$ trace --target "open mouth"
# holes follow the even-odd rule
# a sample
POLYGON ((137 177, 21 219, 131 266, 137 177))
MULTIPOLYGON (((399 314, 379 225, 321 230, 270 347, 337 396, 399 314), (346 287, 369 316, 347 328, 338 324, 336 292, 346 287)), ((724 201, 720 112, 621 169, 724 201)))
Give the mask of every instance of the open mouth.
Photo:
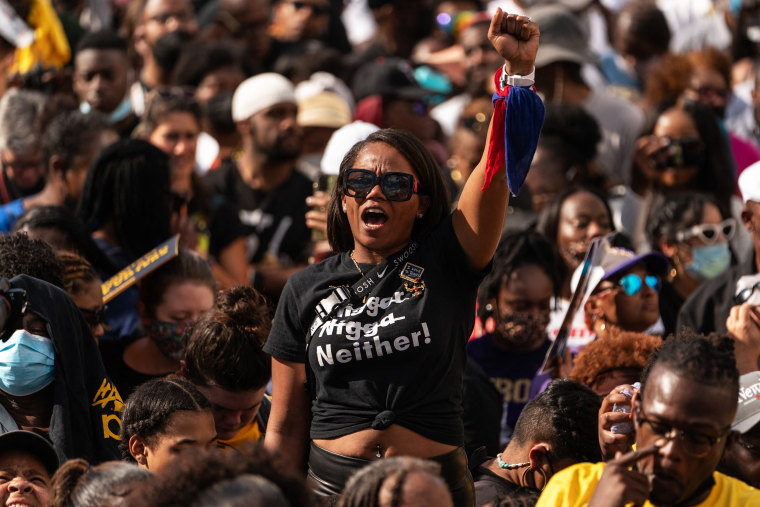
POLYGON ((362 212, 361 217, 362 221, 367 228, 373 229, 382 227, 388 220, 388 216, 381 209, 377 208, 368 208, 362 212))

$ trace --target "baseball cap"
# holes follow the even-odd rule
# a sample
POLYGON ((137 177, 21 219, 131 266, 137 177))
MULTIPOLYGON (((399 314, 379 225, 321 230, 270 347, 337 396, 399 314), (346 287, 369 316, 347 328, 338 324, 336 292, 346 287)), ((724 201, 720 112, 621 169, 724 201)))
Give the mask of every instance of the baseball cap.
POLYGON ((353 81, 353 88, 357 102, 371 95, 378 95, 408 100, 423 100, 432 94, 420 86, 414 76, 414 70, 410 62, 404 59, 395 57, 388 58, 379 58, 363 65, 358 70, 353 81))
POLYGON ((738 179, 738 184, 744 203, 751 200, 756 202, 760 202, 760 162, 756 162, 743 170, 738 179))
POLYGON ((567 7, 557 4, 550 4, 537 6, 527 11, 530 18, 539 25, 541 34, 539 47, 535 62, 537 69, 558 61, 567 61, 582 64, 595 62, 596 58, 590 50, 588 44, 587 36, 577 16, 567 7))
POLYGON ((335 93, 325 91, 312 96, 307 97, 298 100, 298 108, 297 123, 303 127, 318 127, 339 128, 351 122, 351 114, 350 107, 342 97, 335 93))
POLYGON ((279 103, 296 103, 293 84, 285 77, 276 73, 262 73, 247 79, 238 86, 233 95, 232 102, 232 116, 234 121, 244 121, 260 111, 279 103))
MULTIPOLYGON (((660 253, 655 251, 639 254, 624 248, 612 246, 606 237, 601 243, 593 259, 586 293, 583 300, 584 304, 587 298, 595 289, 599 282, 612 278, 626 271, 639 263, 644 263, 648 273, 656 275, 664 275, 670 267, 668 259, 660 253)), ((571 284, 574 290, 578 283, 583 265, 580 265, 573 274, 571 284)))
POLYGON ((52 476, 58 468, 60 463, 58 455, 54 447, 45 437, 29 431, 21 430, 16 430, 0 435, 0 455, 10 451, 20 451, 28 453, 34 456, 43 464, 50 475, 52 476))
POLYGON ((754 371, 741 376, 739 380, 739 391, 737 411, 731 426, 731 429, 740 433, 745 433, 754 427, 760 420, 760 371, 754 371))

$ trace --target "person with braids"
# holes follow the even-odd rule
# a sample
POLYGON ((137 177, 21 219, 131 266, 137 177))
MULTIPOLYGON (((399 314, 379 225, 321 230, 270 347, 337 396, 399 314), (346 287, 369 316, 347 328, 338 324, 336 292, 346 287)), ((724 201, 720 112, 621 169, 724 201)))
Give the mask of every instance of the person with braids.
MULTIPOLYGON (((168 155, 146 141, 131 139, 116 142, 105 148, 94 161, 87 173, 77 213, 98 246, 106 255, 116 270, 122 269, 170 237, 172 233, 172 213, 175 202, 170 190, 170 172, 168 155)), ((103 341, 117 341, 136 332, 141 321, 137 311, 137 289, 131 287, 110 302, 106 318, 110 330, 103 336, 103 341)), ((106 278, 112 276, 115 272, 105 273, 106 278)))
POLYGON ((430 461, 412 457, 392 457, 375 462, 356 473, 349 479, 338 503, 338 507, 376 507, 387 506, 410 507, 453 507, 451 496, 440 474, 440 465, 430 461))
POLYGON ((571 465, 586 461, 598 461, 602 458, 599 449, 597 431, 597 419, 601 401, 591 390, 570 380, 560 379, 554 381, 539 395, 525 406, 519 417, 511 440, 504 450, 494 458, 473 458, 476 498, 477 507, 486 505, 498 498, 521 492, 525 489, 540 491, 554 474, 571 465))
POLYGON ((665 196, 663 203, 652 211, 647 222, 646 232, 648 241, 652 248, 663 253, 671 263, 667 279, 663 281, 659 302, 661 316, 665 327, 665 335, 675 332, 678 314, 684 302, 706 281, 717 277, 725 272, 731 265, 732 253, 729 244, 735 233, 738 225, 735 219, 725 214, 713 198, 708 195, 694 192, 682 192, 665 196))
POLYGON ((200 319, 188 331, 182 341, 185 355, 178 375, 193 383, 202 394, 211 402, 217 431, 219 436, 219 447, 240 449, 244 444, 257 441, 264 436, 271 405, 270 399, 264 394, 271 375, 271 357, 261 350, 271 328, 271 316, 265 298, 253 288, 239 286, 219 293, 216 311, 200 319))
POLYGON ((134 462, 156 474, 161 474, 171 470, 172 464, 177 457, 202 449, 216 446, 217 435, 210 403, 190 382, 176 377, 152 379, 140 386, 127 398, 122 411, 122 423, 119 446, 123 459, 134 462))
POLYGON ((736 412, 739 393, 739 377, 734 358, 732 340, 726 336, 705 337, 690 331, 684 331, 666 341, 653 353, 642 374, 641 387, 629 401, 631 413, 611 412, 612 393, 603 402, 599 418, 600 441, 606 462, 576 464, 558 473, 549 481, 536 506, 605 506, 642 505, 719 506, 732 507, 760 505, 760 492, 740 481, 715 471, 727 443, 737 438, 730 428, 736 412), (620 443, 631 444, 628 435, 610 433, 610 423, 632 422, 636 451, 622 450, 620 443))
POLYGON ((557 293, 558 282, 554 252, 546 239, 536 231, 527 231, 510 233, 503 237, 495 254, 492 271, 481 284, 478 295, 478 312, 487 329, 491 327, 488 321, 492 320, 493 330, 467 343, 467 353, 482 369, 502 396, 502 415, 500 429, 499 447, 503 447, 509 440, 522 409, 529 400, 530 385, 536 376, 551 343, 546 332, 551 306, 551 300, 557 293))
POLYGON ((185 199, 187 206, 182 212, 180 244, 208 259, 217 279, 224 288, 248 282, 245 234, 236 209, 220 195, 213 196, 204 181, 196 174, 195 167, 196 148, 201 125, 201 113, 199 104, 182 89, 170 88, 150 92, 146 110, 133 136, 148 140, 169 155, 171 171, 171 192, 185 199))
POLYGON ((118 505, 130 505, 135 493, 140 490, 140 485, 152 477, 151 472, 132 463, 109 461, 93 467, 83 459, 72 459, 63 464, 57 471, 52 479, 52 499, 49 507, 112 507, 118 505))
POLYGON ((64 268, 63 279, 63 287, 77 306, 88 324, 97 343, 104 333, 104 316, 105 308, 103 302, 101 283, 97 273, 87 260, 74 253, 66 251, 58 251, 55 256, 62 262, 64 268))
POLYGON ((140 384, 150 379, 175 373, 179 370, 184 353, 182 339, 189 326, 214 306, 216 282, 206 261, 190 250, 180 249, 178 255, 139 281, 139 303, 142 326, 138 332, 118 342, 102 340, 100 346, 104 363, 120 392, 126 397, 140 384))
POLYGON ((662 341, 659 337, 640 333, 628 332, 616 329, 585 346, 574 359, 573 368, 568 378, 588 387, 599 396, 605 397, 616 387, 625 384, 632 384, 640 381, 643 369, 654 350, 661 345, 662 341))

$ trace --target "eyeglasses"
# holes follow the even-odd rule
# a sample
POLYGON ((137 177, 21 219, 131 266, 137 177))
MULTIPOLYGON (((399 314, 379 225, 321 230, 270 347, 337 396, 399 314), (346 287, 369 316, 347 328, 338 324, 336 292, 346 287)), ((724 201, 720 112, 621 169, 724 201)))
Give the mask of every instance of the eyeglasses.
POLYGON ((653 275, 645 275, 643 282, 640 275, 633 273, 629 273, 621 278, 619 282, 615 285, 603 288, 598 290, 597 293, 621 287, 626 295, 631 296, 638 294, 642 288, 644 283, 651 288, 654 292, 659 293, 660 287, 660 281, 658 277, 653 275))
POLYGON ((295 10, 300 10, 306 8, 310 8, 312 12, 315 16, 325 15, 330 12, 329 6, 319 5, 306 2, 299 1, 295 1, 291 3, 295 10))
POLYGON ((359 198, 363 198, 367 196, 375 186, 379 184, 384 195, 389 201, 406 201, 410 199, 414 193, 418 193, 419 189, 418 183, 412 174, 397 172, 387 172, 378 177, 373 171, 353 168, 346 171, 343 176, 342 187, 344 194, 350 197, 359 198))
POLYGON ((78 308, 91 328, 96 328, 96 327, 105 323, 105 313, 107 309, 107 306, 101 306, 93 309, 90 309, 79 307, 78 308))
POLYGON ((637 420, 640 427, 647 423, 652 433, 663 437, 668 440, 678 439, 684 452, 692 457, 697 458, 703 457, 709 453, 714 445, 723 439, 730 426, 724 428, 716 437, 699 431, 679 429, 666 422, 649 419, 640 415, 644 413, 640 406, 637 406, 637 420))
POLYGON ((706 244, 711 245, 717 242, 721 234, 728 242, 733 236, 736 229, 736 220, 732 218, 728 218, 719 224, 701 224, 695 225, 685 231, 679 231, 676 235, 676 240, 682 242, 695 237, 700 238, 706 244))
POLYGON ((760 288, 760 282, 758 282, 751 287, 746 288, 741 291, 735 295, 734 299, 735 305, 740 305, 748 301, 751 297, 756 289, 760 288))

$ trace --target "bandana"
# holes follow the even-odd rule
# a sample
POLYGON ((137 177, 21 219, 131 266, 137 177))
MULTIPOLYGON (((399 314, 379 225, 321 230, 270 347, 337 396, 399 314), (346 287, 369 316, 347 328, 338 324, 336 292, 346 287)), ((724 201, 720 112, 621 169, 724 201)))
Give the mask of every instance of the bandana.
POLYGON ((507 180, 512 195, 518 195, 530 167, 544 120, 545 110, 543 103, 535 91, 535 87, 527 88, 509 86, 501 87, 500 81, 502 70, 498 69, 494 77, 497 92, 492 97, 494 108, 492 128, 488 149, 485 179, 481 190, 488 188, 494 175, 506 164, 507 180))

